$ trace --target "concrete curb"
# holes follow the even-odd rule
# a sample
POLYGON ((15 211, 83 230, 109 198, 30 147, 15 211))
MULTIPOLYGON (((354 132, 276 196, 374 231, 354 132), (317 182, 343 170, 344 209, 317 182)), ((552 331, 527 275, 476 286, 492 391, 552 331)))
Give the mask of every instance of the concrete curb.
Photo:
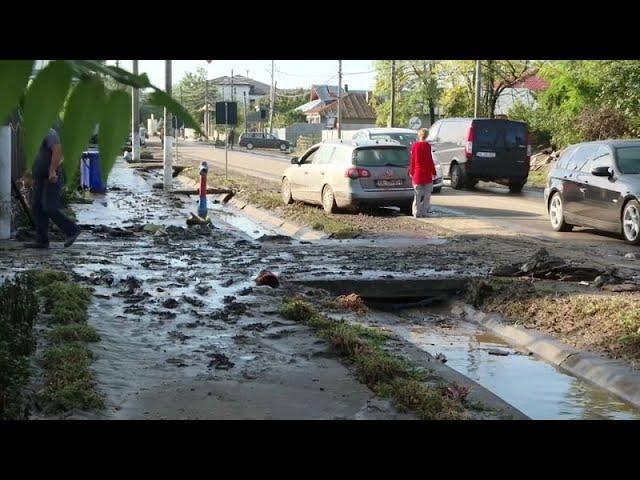
MULTIPOLYGON (((294 223, 272 214, 265 210, 247 203, 228 193, 215 195, 215 200, 222 204, 228 204, 240 210, 249 218, 259 224, 264 224, 284 235, 292 237, 302 241, 313 241, 327 239, 330 235, 294 223)), ((188 180, 195 188, 199 187, 198 182, 183 177, 179 180, 183 183, 188 180)))
POLYGON ((569 374, 590 382, 620 398, 640 409, 640 373, 633 370, 621 362, 602 358, 592 353, 581 351, 564 344, 552 337, 539 332, 505 324, 501 315, 497 314, 488 314, 477 310, 470 305, 455 301, 454 306, 455 313, 463 313, 465 319, 482 326, 513 345, 524 348, 569 374))

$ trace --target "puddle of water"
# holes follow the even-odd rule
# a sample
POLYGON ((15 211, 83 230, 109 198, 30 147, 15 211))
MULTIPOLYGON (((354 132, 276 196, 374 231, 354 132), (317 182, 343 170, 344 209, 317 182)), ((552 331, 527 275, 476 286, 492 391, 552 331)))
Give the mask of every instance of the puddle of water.
POLYGON ((582 419, 586 420, 605 419, 625 420, 630 419, 640 419, 640 412, 601 389, 562 372, 551 365, 530 355, 520 353, 498 338, 471 324, 448 318, 444 325, 438 326, 434 317, 426 317, 427 326, 388 326, 402 337, 433 355, 441 353, 447 357, 447 365, 488 389, 533 419, 557 420, 582 419), (508 356, 492 355, 490 351, 508 352, 508 356))

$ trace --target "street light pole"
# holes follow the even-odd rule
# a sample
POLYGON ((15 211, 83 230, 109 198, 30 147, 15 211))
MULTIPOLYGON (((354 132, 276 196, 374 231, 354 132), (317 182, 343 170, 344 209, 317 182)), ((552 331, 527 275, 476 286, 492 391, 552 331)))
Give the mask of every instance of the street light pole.
POLYGON ((390 123, 389 127, 394 127, 395 121, 395 99, 396 89, 395 85, 396 81, 396 65, 395 60, 392 60, 391 69, 391 98, 390 119, 390 123))
MULTIPOLYGON (((170 112, 166 107, 164 110, 164 142, 163 147, 164 165, 164 191, 171 191, 172 187, 172 160, 173 146, 172 117, 170 112)), ((165 91, 167 95, 171 96, 172 90, 172 60, 165 60, 165 91)))

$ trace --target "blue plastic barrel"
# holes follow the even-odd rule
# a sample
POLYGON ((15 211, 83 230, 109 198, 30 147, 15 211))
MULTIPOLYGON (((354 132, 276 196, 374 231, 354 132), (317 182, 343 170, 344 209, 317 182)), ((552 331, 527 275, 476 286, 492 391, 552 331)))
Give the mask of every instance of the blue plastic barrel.
POLYGON ((99 152, 97 151, 85 151, 82 156, 81 161, 81 183, 82 187, 89 188, 91 192, 106 193, 106 182, 103 182, 101 176, 99 152))

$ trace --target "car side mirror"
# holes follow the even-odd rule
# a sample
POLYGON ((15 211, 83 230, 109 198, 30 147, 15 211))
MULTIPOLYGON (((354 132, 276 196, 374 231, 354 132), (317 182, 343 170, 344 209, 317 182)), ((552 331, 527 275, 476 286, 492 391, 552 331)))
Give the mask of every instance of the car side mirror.
POLYGON ((591 174, 595 176, 602 177, 612 177, 613 175, 613 171, 610 167, 604 166, 600 166, 602 167, 595 167, 591 170, 591 174))
POLYGON ((291 164, 299 164, 299 158, 297 157, 293 157, 291 160, 291 164))

